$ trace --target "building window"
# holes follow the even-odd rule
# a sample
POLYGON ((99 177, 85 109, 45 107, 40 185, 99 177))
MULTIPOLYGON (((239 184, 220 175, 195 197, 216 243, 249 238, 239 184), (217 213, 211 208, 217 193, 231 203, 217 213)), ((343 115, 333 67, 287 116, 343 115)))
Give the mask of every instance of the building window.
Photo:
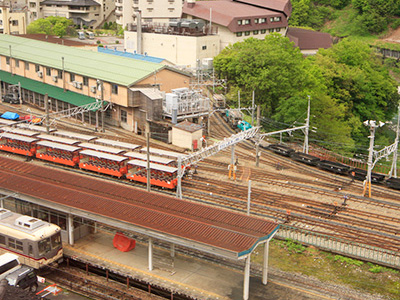
POLYGON ((244 22, 245 25, 249 25, 250 23, 250 19, 245 19, 244 22))
POLYGON ((173 8, 168 8, 169 11, 172 12, 176 9, 173 8))
POLYGON ((17 59, 15 59, 15 65, 18 69, 19 67, 19 60, 17 59))
POLYGON ((255 35, 256 35, 260 32, 258 30, 254 30, 253 33, 255 35))
POLYGON ((29 62, 25 62, 25 69, 28 70, 29 70, 29 62))
POLYGON ((266 18, 260 18, 260 23, 263 24, 261 23, 266 23, 266 18))
POLYGON ((70 73, 70 82, 76 81, 75 80, 75 74, 70 73))
POLYGON ((58 75, 57 75, 59 79, 63 79, 63 74, 62 70, 58 70, 58 75))
POLYGON ((6 64, 9 65, 10 65, 10 57, 6 57, 6 64))
POLYGON ((35 67, 35 72, 39 72, 40 70, 40 66, 36 64, 35 67))
POLYGON ((35 19, 37 17, 37 13, 36 12, 32 12, 34 13, 32 14, 35 19))
POLYGON ((5 245, 6 243, 5 236, 1 235, 0 236, 0 244, 1 244, 5 245))
POLYGON ((276 28, 275 30, 276 32, 280 32, 281 30, 281 28, 276 28))
POLYGON ((273 27, 272 29, 269 29, 270 34, 271 33, 275 32, 274 31, 273 27))
POLYGON ((88 77, 84 76, 83 77, 83 84, 84 86, 88 86, 88 77))
POLYGON ((116 94, 117 96, 118 92, 118 85, 116 84, 112 84, 112 94, 116 94))
POLYGON ((242 32, 237 32, 236 35, 238 37, 242 36, 242 32))
POLYGON ((206 50, 207 48, 207 46, 205 44, 203 47, 202 45, 202 50, 206 50))
POLYGON ((262 29, 260 33, 263 34, 267 33, 266 32, 266 29, 262 29))
POLYGON ((47 66, 46 71, 46 76, 51 76, 51 68, 48 68, 47 66))
POLYGON ((275 17, 274 20, 276 22, 280 22, 281 21, 281 17, 275 17))
POLYGON ((12 20, 11 23, 12 26, 18 26, 18 20, 12 20))
POLYGON ((257 17, 255 20, 254 18, 254 23, 257 24, 258 24, 259 19, 257 17))
POLYGON ((238 25, 242 25, 242 20, 238 20, 238 25))
POLYGON ((152 12, 153 10, 153 8, 147 8, 148 13, 149 12, 152 12))
POLYGON ((121 122, 122 122, 126 123, 127 121, 127 112, 125 110, 121 110, 121 122))
POLYGON ((249 36, 250 35, 250 31, 246 31, 245 34, 245 36, 249 36))

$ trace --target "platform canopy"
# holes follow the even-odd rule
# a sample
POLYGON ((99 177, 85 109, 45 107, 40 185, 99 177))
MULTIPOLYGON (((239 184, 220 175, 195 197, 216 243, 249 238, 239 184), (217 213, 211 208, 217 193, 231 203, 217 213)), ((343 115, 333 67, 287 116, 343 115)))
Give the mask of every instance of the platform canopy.
POLYGON ((138 189, 129 186, 67 172, 9 159, 0 156, 0 192, 6 195, 15 193, 19 194, 16 198, 74 215, 89 219, 125 230, 134 232, 185 247, 231 259, 238 259, 247 257, 257 245, 270 239, 278 229, 279 225, 273 222, 239 213, 204 205, 138 189), (24 170, 23 174, 13 170, 24 170), (41 174, 39 179, 36 174, 41 174))

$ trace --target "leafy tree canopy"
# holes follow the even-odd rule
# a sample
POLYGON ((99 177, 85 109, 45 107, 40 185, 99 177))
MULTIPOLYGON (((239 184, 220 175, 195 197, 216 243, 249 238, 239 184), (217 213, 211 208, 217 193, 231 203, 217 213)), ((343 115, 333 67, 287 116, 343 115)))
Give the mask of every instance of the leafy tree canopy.
POLYGON ((315 139, 328 143, 331 149, 350 152, 355 150, 355 145, 368 145, 368 129, 361 123, 369 119, 384 121, 390 120, 396 112, 399 99, 397 92, 397 85, 369 47, 363 43, 345 40, 326 50, 320 50, 315 57, 303 58, 299 50, 285 37, 278 35, 268 35, 265 40, 247 39, 226 48, 214 59, 214 67, 221 78, 227 78, 230 86, 227 98, 236 102, 237 96, 237 91, 240 90, 242 106, 251 106, 251 92, 255 91, 256 104, 261 106, 263 116, 287 124, 304 123, 306 116, 308 95, 311 99, 311 114, 310 125, 319 128, 313 135, 315 139))
POLYGON ((73 21, 68 19, 64 17, 55 16, 51 16, 44 19, 39 19, 30 23, 27 27, 27 34, 36 34, 40 33, 41 34, 56 35, 62 37, 69 33, 69 34, 73 33, 73 30, 71 31, 73 25, 73 21))

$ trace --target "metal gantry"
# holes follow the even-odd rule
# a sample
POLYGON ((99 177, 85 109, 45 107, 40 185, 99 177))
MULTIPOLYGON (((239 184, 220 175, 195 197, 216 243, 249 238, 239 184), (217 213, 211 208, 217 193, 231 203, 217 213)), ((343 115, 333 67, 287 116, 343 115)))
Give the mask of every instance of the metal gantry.
POLYGON ((176 192, 176 196, 182 200, 181 180, 184 174, 185 170, 188 165, 194 164, 206 158, 211 156, 228 147, 233 146, 238 143, 244 140, 252 138, 258 133, 259 127, 253 127, 249 129, 233 135, 211 146, 209 146, 198 152, 194 153, 178 158, 178 175, 177 173, 178 183, 176 192))

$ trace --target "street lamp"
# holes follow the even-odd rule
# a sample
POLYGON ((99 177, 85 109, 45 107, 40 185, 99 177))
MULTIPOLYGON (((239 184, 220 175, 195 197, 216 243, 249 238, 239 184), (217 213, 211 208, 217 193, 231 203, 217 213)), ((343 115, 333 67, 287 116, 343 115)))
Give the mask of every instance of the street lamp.
POLYGON ((374 144, 375 130, 377 127, 381 127, 385 125, 385 123, 380 121, 377 124, 377 121, 373 120, 368 120, 362 123, 365 125, 370 127, 370 137, 369 135, 370 141, 369 149, 368 162, 368 167, 366 179, 365 178, 364 185, 363 195, 364 197, 367 189, 368 189, 368 196, 371 197, 371 176, 373 163, 372 158, 373 160, 373 152, 374 144))

